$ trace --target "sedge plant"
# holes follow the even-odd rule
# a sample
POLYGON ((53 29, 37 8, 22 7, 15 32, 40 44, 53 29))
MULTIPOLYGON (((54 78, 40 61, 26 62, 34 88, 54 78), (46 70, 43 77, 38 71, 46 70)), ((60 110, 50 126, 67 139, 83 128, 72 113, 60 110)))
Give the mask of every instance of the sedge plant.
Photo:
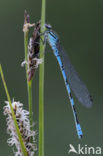
MULTIPOLYGON (((7 87, 4 77, 4 76, 1 64, 0 67, 0 73, 4 87, 6 93, 7 99, 6 104, 4 107, 4 115, 8 116, 7 117, 7 131, 9 135, 10 133, 10 137, 7 141, 10 146, 11 146, 15 145, 16 149, 16 151, 14 151, 15 156, 34 156, 35 152, 37 149, 37 147, 35 141, 35 132, 33 129, 33 107, 32 94, 33 96, 32 87, 33 87, 32 84, 33 78, 29 79, 28 70, 28 47, 29 37, 28 39, 29 32, 29 28, 35 26, 35 24, 30 24, 30 21, 29 16, 25 10, 24 17, 24 24, 23 28, 24 36, 24 41, 25 57, 25 61, 22 63, 25 64, 26 77, 27 81, 28 101, 29 111, 23 109, 23 104, 18 101, 11 101, 11 100, 7 87)), ((40 63, 39 72, 39 135, 38 146, 39 146, 38 150, 39 156, 44 156, 44 56, 45 44, 43 43, 44 39, 44 35, 41 35, 40 38, 40 52, 39 50, 40 55, 40 59, 36 58, 35 60, 32 60, 37 62, 36 69, 40 63)), ((46 0, 42 0, 41 15, 40 30, 40 34, 43 34, 45 31, 45 6, 46 0)))

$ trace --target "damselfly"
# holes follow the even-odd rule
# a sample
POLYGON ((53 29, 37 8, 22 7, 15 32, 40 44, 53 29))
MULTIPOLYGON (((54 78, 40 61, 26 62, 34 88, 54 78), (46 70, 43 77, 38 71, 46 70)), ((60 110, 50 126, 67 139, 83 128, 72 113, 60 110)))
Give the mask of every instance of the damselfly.
POLYGON ((78 120, 77 113, 74 105, 74 101, 71 93, 71 89, 73 91, 75 95, 79 102, 83 104, 83 105, 87 107, 91 107, 93 102, 92 98, 87 88, 83 82, 80 79, 77 73, 71 63, 67 55, 61 45, 60 41, 58 37, 52 30, 50 25, 46 24, 45 25, 45 26, 47 30, 45 34, 46 34, 46 38, 48 42, 51 47, 56 58, 60 67, 64 80, 65 84, 67 90, 71 105, 74 117, 77 133, 79 138, 82 138, 83 135, 80 124, 78 120))

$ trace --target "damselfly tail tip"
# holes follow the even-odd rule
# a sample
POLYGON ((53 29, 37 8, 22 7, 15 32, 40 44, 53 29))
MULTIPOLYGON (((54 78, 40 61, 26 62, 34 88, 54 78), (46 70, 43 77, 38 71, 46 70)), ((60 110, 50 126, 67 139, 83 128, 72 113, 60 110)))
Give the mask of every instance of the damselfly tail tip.
POLYGON ((81 135, 80 134, 79 139, 82 139, 83 135, 81 135))

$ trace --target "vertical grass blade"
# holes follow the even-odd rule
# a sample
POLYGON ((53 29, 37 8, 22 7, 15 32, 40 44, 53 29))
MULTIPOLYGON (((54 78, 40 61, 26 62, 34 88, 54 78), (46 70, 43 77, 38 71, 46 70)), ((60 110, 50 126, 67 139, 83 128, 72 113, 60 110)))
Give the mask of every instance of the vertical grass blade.
POLYGON ((32 106, 33 108, 32 103, 32 81, 31 79, 28 83, 28 96, 29 110, 29 121, 30 119, 31 130, 33 130, 33 115, 32 106))
POLYGON ((7 97, 7 98, 9 102, 10 107, 12 114, 13 119, 16 130, 19 140, 21 147, 21 151, 22 149, 23 156, 27 156, 28 155, 26 149, 26 147, 25 146, 20 132, 19 129, 16 119, 12 105, 9 93, 7 87, 4 77, 3 70, 2 71, 2 67, 0 64, 0 72, 3 83, 7 97))
MULTIPOLYGON (((38 67, 40 67, 39 70, 39 156, 44 156, 44 57, 45 44, 43 44, 44 39, 44 35, 41 35, 40 46, 40 58, 42 58, 43 59, 43 63, 39 65, 41 66, 38 67)), ((46 0, 42 0, 41 16, 41 34, 44 33, 45 29, 45 14, 46 0)))

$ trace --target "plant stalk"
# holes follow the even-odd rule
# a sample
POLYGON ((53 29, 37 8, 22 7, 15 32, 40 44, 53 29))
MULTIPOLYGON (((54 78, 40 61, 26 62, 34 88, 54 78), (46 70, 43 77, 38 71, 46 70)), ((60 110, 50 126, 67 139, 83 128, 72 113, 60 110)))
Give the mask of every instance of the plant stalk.
POLYGON ((28 156, 25 145, 24 144, 21 134, 19 130, 19 129, 15 115, 12 105, 9 93, 7 87, 4 77, 3 70, 2 71, 2 67, 0 64, 0 72, 4 87, 7 97, 10 107, 12 115, 12 116, 16 130, 19 140, 21 147, 21 151, 22 149, 23 156, 28 156))
MULTIPOLYGON (((43 43, 44 39, 44 35, 41 35, 40 46, 40 58, 42 58, 43 59, 43 63, 41 65, 40 63, 39 70, 39 156, 44 156, 44 57, 45 44, 43 43)), ((41 29, 40 33, 43 34, 45 31, 45 12, 46 4, 46 0, 42 0, 41 16, 41 29)))
MULTIPOLYGON (((28 77, 27 64, 25 65, 26 71, 27 85, 28 94, 28 98, 29 112, 29 116, 31 128, 32 131, 33 128, 33 115, 32 111, 33 113, 32 108, 32 80, 28 81, 28 77)), ((28 62, 28 31, 26 32, 24 32, 24 40, 25 54, 25 61, 28 62)))

